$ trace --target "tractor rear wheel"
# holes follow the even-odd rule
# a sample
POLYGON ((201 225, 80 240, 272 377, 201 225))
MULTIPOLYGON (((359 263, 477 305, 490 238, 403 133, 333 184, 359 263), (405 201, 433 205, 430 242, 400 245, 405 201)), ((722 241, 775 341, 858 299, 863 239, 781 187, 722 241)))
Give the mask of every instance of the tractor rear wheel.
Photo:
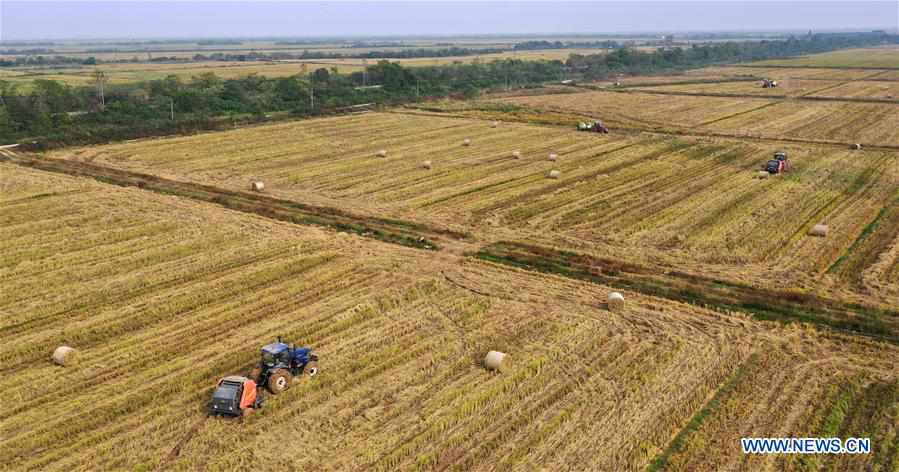
POLYGON ((313 377, 317 374, 319 370, 318 365, 316 361, 310 361, 305 365, 304 370, 304 374, 308 375, 309 377, 313 377))
POLYGON ((292 375, 287 369, 279 369, 270 374, 267 384, 268 388, 272 394, 279 394, 288 388, 292 380, 292 375))

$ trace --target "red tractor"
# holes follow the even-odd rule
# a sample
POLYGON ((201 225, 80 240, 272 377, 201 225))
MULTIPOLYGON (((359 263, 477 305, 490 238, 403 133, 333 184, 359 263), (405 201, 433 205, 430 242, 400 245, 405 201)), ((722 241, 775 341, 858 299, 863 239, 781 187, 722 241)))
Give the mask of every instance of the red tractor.
POLYGON ((235 417, 245 416, 262 407, 263 403, 262 394, 253 380, 240 376, 229 376, 220 380, 213 394, 212 400, 208 406, 208 415, 217 415, 235 417))

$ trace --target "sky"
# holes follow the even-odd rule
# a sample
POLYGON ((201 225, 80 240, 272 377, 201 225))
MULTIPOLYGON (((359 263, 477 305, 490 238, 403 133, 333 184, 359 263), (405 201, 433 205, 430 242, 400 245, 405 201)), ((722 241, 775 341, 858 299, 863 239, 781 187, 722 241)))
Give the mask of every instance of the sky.
POLYGON ((899 1, 743 1, 725 0, 701 2, 665 1, 600 1, 550 2, 543 1, 383 2, 246 1, 241 2, 204 1, 33 1, 0 0, 0 40, 128 38, 274 37, 460 35, 538 33, 684 32, 691 31, 792 31, 844 29, 863 30, 899 27, 899 1))

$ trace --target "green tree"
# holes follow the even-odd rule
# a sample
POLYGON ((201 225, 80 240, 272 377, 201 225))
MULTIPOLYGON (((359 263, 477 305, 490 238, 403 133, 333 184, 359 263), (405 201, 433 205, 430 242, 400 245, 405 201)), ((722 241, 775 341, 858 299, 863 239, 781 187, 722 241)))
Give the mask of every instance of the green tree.
POLYGON ((314 83, 321 84, 326 84, 330 82, 330 74, 327 68, 318 68, 313 72, 312 79, 314 83))

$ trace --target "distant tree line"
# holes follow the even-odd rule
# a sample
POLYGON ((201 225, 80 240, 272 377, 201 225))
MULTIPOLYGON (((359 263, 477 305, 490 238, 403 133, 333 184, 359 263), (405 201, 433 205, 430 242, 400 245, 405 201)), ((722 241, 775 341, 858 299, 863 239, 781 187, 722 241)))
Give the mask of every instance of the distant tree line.
MULTIPOLYGON (((348 45, 337 46, 343 48, 365 48, 388 47, 405 47, 406 43, 399 41, 356 41, 348 45)), ((321 44, 320 40, 302 39, 298 39, 294 40, 281 40, 274 43, 276 45, 300 45, 321 44)))
MULTIPOLYGON (((0 51, 0 55, 19 56, 14 59, 0 60, 0 67, 46 66, 61 65, 89 65, 109 63, 217 61, 231 62, 332 59, 397 59, 466 56, 493 54, 509 51, 509 47, 471 48, 448 46, 450 47, 367 51, 363 52, 325 51, 305 50, 301 53, 287 52, 260 52, 256 51, 197 53, 190 57, 182 57, 157 55, 163 51, 139 51, 143 53, 158 54, 145 59, 136 55, 129 59, 102 60, 91 57, 87 59, 60 55, 49 55, 55 52, 51 49, 12 49, 5 51, 0 51)), ((586 48, 608 49, 624 47, 621 43, 613 41, 581 42, 567 42, 530 41, 514 45, 510 50, 522 50, 586 48)), ((110 49, 90 49, 89 53, 120 53, 135 52, 110 49)), ((376 47, 398 47, 388 43, 374 43, 376 47)), ((345 49, 361 48, 363 43, 345 49)), ((295 44, 295 42, 283 42, 277 44, 295 44)))
POLYGON ((164 79, 125 85, 105 84, 101 102, 100 87, 75 87, 51 80, 36 80, 27 92, 8 82, 0 81, 0 143, 37 141, 42 146, 101 142, 147 136, 189 132, 220 127, 237 121, 262 120, 271 112, 287 112, 293 116, 308 116, 338 111, 344 107, 367 103, 391 105, 444 96, 473 97, 485 89, 534 86, 558 78, 563 68, 562 62, 505 60, 495 62, 409 68, 385 60, 368 67, 365 73, 339 74, 323 67, 306 76, 271 78, 254 75, 238 79, 223 79, 208 73, 184 80, 172 75, 164 79))
POLYGON ((581 48, 586 49, 590 48, 603 49, 616 49, 624 47, 624 44, 612 40, 584 42, 569 42, 539 40, 537 41, 528 41, 515 44, 513 50, 534 50, 557 49, 564 49, 581 48))
POLYGON ((194 61, 225 61, 229 62, 256 61, 297 60, 322 59, 395 59, 441 57, 464 56, 499 53, 507 50, 502 48, 481 48, 477 49, 469 48, 449 47, 451 48, 429 49, 424 48, 387 51, 373 51, 348 53, 329 51, 305 51, 301 53, 279 52, 271 52, 265 53, 250 51, 243 53, 216 53, 206 54, 198 53, 193 56, 194 61))
POLYGON ((12 59, 0 59, 0 67, 27 67, 40 66, 63 65, 92 65, 97 63, 96 59, 92 57, 88 58, 84 58, 68 56, 52 56, 37 55, 33 56, 17 56, 12 59))
POLYGON ((737 42, 732 41, 702 44, 684 48, 680 47, 665 48, 653 51, 641 51, 628 48, 618 49, 607 54, 597 55, 571 55, 566 63, 570 71, 589 79, 604 79, 618 74, 635 75, 701 67, 709 65, 753 61, 788 57, 832 51, 838 49, 869 46, 890 43, 899 43, 899 35, 890 35, 883 32, 866 33, 814 34, 801 37, 791 37, 785 40, 772 40, 737 42))
MULTIPOLYGON (((184 57, 157 55, 152 57, 153 51, 147 51, 151 56, 143 59, 136 55, 129 59, 101 60, 94 57, 84 58, 68 56, 23 53, 24 50, 10 50, 9 56, 18 56, 13 59, 0 60, 0 67, 6 67, 90 65, 108 63, 172 62, 211 61, 241 62, 260 61, 327 59, 396 59, 438 57, 467 56, 498 53, 509 50, 505 48, 472 48, 448 47, 447 48, 431 49, 422 48, 416 49, 389 50, 345 53, 332 51, 304 51, 300 53, 284 52, 261 52, 253 51, 225 53, 221 52, 195 54, 191 57, 184 57)), ((91 52, 123 52, 113 49, 107 50, 91 50, 91 52)))
POLYGON ((307 116, 338 111, 342 108, 367 103, 390 105, 446 96, 473 97, 486 90, 536 86, 565 78, 594 79, 620 74, 655 73, 714 64, 785 57, 888 42, 899 43, 897 35, 868 33, 813 35, 780 41, 726 42, 644 52, 626 48, 595 55, 571 55, 567 61, 529 61, 506 59, 484 63, 477 59, 471 63, 409 68, 383 60, 361 72, 340 75, 336 69, 319 68, 310 74, 300 73, 292 77, 270 78, 253 75, 243 78, 225 80, 209 72, 186 80, 171 76, 163 79, 124 85, 105 84, 102 74, 97 74, 97 87, 74 87, 50 80, 37 80, 27 92, 8 82, 0 80, 0 143, 37 141, 44 145, 100 142, 146 136, 189 132, 219 127, 235 121, 263 120, 269 112, 286 112, 294 116, 307 116))

